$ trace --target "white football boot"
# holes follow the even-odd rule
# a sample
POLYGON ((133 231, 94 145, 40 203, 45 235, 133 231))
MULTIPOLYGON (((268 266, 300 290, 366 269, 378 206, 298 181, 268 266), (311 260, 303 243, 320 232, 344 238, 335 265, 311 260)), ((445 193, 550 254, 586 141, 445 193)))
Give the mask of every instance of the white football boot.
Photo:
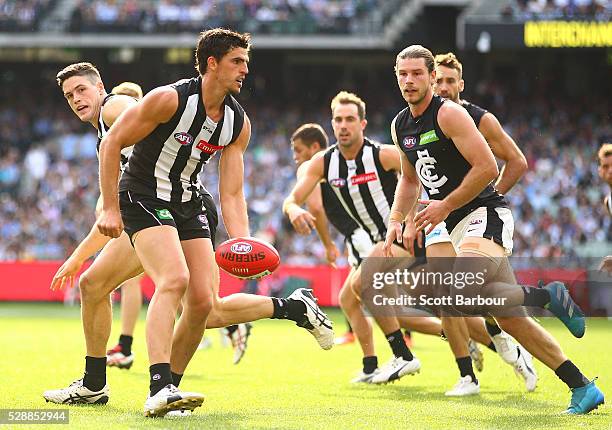
POLYGON ((531 355, 522 345, 517 345, 518 353, 518 359, 513 365, 515 373, 524 381, 527 392, 533 392, 536 388, 538 380, 538 376, 533 363, 533 359, 531 355))
POLYGON ((350 383, 355 384, 361 383, 370 384, 372 383, 372 379, 379 373, 380 373, 380 371, 377 367, 372 373, 365 373, 361 371, 352 379, 351 379, 350 383))
POLYGON ((479 394, 480 388, 478 383, 473 382, 472 378, 469 374, 465 376, 460 378, 457 384, 449 391, 445 392, 445 396, 455 397, 475 395, 479 394))
POLYGON ((204 400, 204 396, 199 393, 181 391, 172 384, 169 384, 154 395, 148 397, 144 405, 144 415, 147 417, 164 417, 168 412, 182 409, 191 411, 202 404, 204 400))
POLYGON ((506 333, 502 331, 502 332, 494 336, 490 336, 490 337, 494 344, 498 354, 503 360, 505 362, 512 365, 516 362, 519 356, 517 345, 513 339, 506 333))
POLYGON ((385 384, 397 380, 406 375, 413 375, 419 372, 421 366, 419 360, 415 357, 410 361, 405 360, 401 357, 394 357, 383 366, 380 368, 380 372, 372 378, 372 383, 377 384, 385 384))
POLYGON ((106 404, 109 399, 110 391, 107 384, 100 391, 92 391, 83 386, 83 379, 79 379, 70 384, 67 388, 52 390, 48 390, 43 393, 43 396, 47 402, 62 404, 106 404))
POLYGON ((225 334, 230 340, 234 351, 233 360, 233 364, 235 365, 239 363, 243 357, 246 351, 252 327, 252 324, 248 323, 237 324, 237 328, 231 335, 225 327, 223 330, 225 334))
POLYGON ((306 305, 306 320, 297 325, 304 328, 314 336, 322 349, 327 350, 331 349, 334 344, 334 333, 331 320, 328 317, 320 308, 317 303, 317 300, 312 293, 312 289, 301 288, 294 291, 287 299, 300 300, 306 305))

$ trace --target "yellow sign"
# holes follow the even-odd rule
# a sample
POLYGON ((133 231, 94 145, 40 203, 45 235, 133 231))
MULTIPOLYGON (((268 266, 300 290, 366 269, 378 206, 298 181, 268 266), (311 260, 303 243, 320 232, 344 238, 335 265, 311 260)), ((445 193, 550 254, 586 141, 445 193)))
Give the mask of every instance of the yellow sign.
POLYGON ((536 22, 526 22, 524 26, 524 42, 527 47, 550 47, 554 48, 595 47, 608 47, 612 46, 612 23, 608 22, 566 21, 538 21, 536 22))

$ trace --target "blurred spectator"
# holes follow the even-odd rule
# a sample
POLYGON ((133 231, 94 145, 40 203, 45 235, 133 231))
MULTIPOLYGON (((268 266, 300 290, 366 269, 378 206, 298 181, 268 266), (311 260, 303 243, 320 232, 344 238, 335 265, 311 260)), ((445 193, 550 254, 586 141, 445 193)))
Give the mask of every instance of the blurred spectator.
POLYGON ((502 10, 502 15, 508 17, 520 20, 534 20, 576 19, 580 20, 593 19, 600 21, 609 21, 612 10, 612 2, 609 0, 515 0, 513 3, 502 10))
POLYGON ((38 30, 38 25, 42 16, 50 10, 56 2, 55 0, 0 0, 0 31, 33 31, 38 30))

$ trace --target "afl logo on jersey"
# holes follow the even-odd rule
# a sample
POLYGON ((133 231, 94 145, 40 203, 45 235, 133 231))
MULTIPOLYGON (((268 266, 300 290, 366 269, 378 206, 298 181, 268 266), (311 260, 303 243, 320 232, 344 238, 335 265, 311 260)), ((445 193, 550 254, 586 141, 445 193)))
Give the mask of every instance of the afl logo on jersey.
POLYGON ((189 133, 185 132, 176 132, 173 137, 176 141, 182 145, 189 145, 193 143, 193 138, 189 133))
POLYGON ((416 145, 417 141, 416 137, 412 136, 406 136, 403 140, 403 145, 406 149, 410 149, 414 147, 416 145))
POLYGON ((346 186, 347 181, 343 178, 334 178, 329 182, 331 186, 338 188, 340 188, 346 186))

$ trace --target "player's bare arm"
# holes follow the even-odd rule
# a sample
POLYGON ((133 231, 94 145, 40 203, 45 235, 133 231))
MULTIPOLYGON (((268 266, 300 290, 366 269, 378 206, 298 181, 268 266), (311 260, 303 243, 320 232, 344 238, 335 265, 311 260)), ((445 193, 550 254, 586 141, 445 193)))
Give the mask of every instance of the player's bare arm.
POLYGON ((324 177, 324 165, 323 152, 317 154, 311 159, 304 175, 300 178, 283 204, 283 213, 287 216, 298 233, 306 235, 314 228, 316 228, 313 215, 301 208, 313 191, 324 177))
MULTIPOLYGON (((414 239, 416 236, 415 224, 411 221, 414 217, 414 213, 416 206, 416 202, 420 192, 420 182, 414 168, 410 163, 407 157, 399 147, 395 133, 395 121, 391 126, 393 140, 395 147, 388 147, 396 153, 396 157, 399 162, 399 169, 400 173, 397 186, 395 192, 393 204, 391 208, 389 223, 383 251, 385 256, 392 257, 392 245, 395 240, 407 246, 409 251, 414 254, 414 239), (405 220, 405 225, 402 232, 402 224, 405 220)), ((418 246, 423 246, 420 242, 418 246)))
POLYGON ((100 147, 100 186, 103 203, 102 212, 98 220, 98 227, 101 233, 111 237, 117 237, 122 233, 123 225, 119 211, 118 192, 118 183, 120 167, 120 152, 122 148, 131 146, 143 139, 155 129, 158 125, 169 121, 178 108, 178 93, 170 87, 160 87, 150 92, 138 103, 131 107, 121 115, 102 141, 100 147))
MULTIPOLYGON (((85 261, 105 246, 111 238, 100 233, 96 222, 94 224, 89 233, 81 242, 66 261, 63 263, 53 277, 50 287, 51 290, 61 289, 65 286, 71 288, 75 283, 75 278, 85 261)), ((135 99, 131 97, 122 95, 118 95, 111 98, 102 108, 102 116, 104 123, 111 127, 120 115, 129 107, 137 103, 135 99)), ((99 215, 102 207, 102 200, 100 195, 96 205, 96 219, 99 215)))
POLYGON ((420 201, 428 206, 415 215, 415 222, 418 231, 425 229, 426 234, 430 233, 436 225, 445 220, 450 212, 465 205, 475 198, 482 190, 498 176, 499 172, 492 152, 484 138, 465 109, 453 103, 443 103, 438 113, 438 123, 445 136, 452 140, 460 153, 472 167, 464 178, 459 187, 452 192, 444 200, 426 200, 420 201))
POLYGON ((246 114, 243 127, 240 134, 235 142, 223 149, 219 163, 219 192, 222 216, 228 233, 230 238, 250 236, 246 202, 244 194, 244 166, 243 155, 249 143, 251 132, 251 124, 246 114))
POLYGON ((494 156, 504 161, 505 163, 496 182, 495 187, 500 193, 505 194, 517 183, 527 170, 528 166, 525 156, 512 138, 503 128, 496 117, 488 111, 482 118, 479 126, 479 130, 484 136, 492 151, 494 156))
MULTIPOLYGON (((314 219, 315 228, 320 239, 326 250, 326 261, 333 267, 335 267, 335 261, 339 255, 339 251, 330 236, 328 220, 324 210, 321 192, 320 188, 320 184, 317 184, 313 192, 308 197, 306 201, 306 209, 313 215, 314 219)), ((299 180, 306 172, 311 160, 308 160, 301 164, 297 170, 297 179, 299 180)))

